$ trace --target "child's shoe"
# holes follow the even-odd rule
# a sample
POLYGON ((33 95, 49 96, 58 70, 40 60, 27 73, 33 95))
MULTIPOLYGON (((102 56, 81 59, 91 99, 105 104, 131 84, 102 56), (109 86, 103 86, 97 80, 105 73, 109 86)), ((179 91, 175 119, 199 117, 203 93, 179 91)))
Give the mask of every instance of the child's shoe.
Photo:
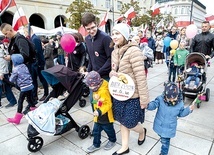
POLYGON ((87 147, 87 151, 86 149, 87 153, 91 153, 95 151, 100 149, 100 147, 96 147, 93 145, 91 146, 88 148, 87 147))
POLYGON ((8 118, 7 120, 8 122, 18 124, 16 125, 20 124, 21 118, 22 120, 23 114, 21 113, 16 113, 14 117, 15 118, 8 118))
POLYGON ((198 86, 194 85, 193 89, 197 89, 197 87, 198 86))

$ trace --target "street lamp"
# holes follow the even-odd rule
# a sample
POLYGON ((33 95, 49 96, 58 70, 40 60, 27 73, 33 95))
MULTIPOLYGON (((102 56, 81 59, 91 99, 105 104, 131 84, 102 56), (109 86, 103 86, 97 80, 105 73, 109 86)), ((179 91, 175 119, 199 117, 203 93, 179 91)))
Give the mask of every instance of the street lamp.
POLYGON ((114 27, 114 0, 112 0, 112 6, 110 8, 109 12, 112 12, 112 24, 114 27))
POLYGON ((192 23, 192 19, 193 9, 193 4, 194 0, 192 0, 191 4, 190 17, 190 25, 192 23))

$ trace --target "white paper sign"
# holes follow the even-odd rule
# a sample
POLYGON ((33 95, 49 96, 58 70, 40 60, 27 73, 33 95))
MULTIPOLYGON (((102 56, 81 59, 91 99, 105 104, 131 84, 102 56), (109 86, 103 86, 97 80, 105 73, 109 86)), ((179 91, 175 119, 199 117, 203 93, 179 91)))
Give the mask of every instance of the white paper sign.
POLYGON ((118 100, 123 101, 130 99, 133 95, 135 90, 135 85, 132 79, 129 75, 125 74, 120 74, 118 77, 114 76, 111 77, 109 81, 109 85, 108 85, 110 93, 114 98, 118 100))

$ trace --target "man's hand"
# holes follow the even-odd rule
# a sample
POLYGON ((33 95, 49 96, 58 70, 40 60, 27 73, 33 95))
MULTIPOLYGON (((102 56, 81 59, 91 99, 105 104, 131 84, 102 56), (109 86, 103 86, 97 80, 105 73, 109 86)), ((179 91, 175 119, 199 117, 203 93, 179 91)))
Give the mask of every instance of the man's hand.
POLYGON ((208 55, 205 55, 206 59, 210 59, 212 58, 208 55))
POLYGON ((10 55, 6 55, 3 57, 6 61, 10 61, 11 60, 11 56, 10 55))
POLYGON ((0 75, 0 80, 3 80, 4 76, 5 75, 0 75))

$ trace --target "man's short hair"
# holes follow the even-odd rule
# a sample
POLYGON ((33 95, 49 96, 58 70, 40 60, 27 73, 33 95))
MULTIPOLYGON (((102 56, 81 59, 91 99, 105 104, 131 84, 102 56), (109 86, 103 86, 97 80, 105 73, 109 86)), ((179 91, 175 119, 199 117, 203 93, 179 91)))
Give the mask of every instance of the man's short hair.
POLYGON ((2 32, 3 29, 9 30, 13 27, 9 24, 7 23, 2 23, 0 28, 2 32))
POLYGON ((95 15, 89 12, 88 12, 84 14, 81 20, 81 22, 84 27, 93 22, 96 24, 96 19, 95 15))
POLYGON ((203 21, 202 24, 210 24, 210 22, 208 21, 203 21))

